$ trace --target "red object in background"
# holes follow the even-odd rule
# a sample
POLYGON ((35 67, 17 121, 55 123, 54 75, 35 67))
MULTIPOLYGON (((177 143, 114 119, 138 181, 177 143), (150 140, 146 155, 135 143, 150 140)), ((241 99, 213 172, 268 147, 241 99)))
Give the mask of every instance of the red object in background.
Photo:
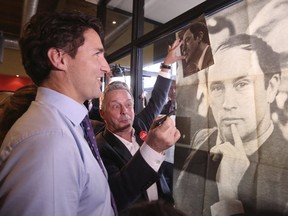
POLYGON ((14 91, 21 87, 26 85, 31 84, 33 83, 31 79, 27 77, 19 77, 7 75, 1 75, 0 73, 0 91, 14 91))
POLYGON ((147 132, 145 131, 141 131, 139 135, 140 139, 145 142, 147 137, 147 132))

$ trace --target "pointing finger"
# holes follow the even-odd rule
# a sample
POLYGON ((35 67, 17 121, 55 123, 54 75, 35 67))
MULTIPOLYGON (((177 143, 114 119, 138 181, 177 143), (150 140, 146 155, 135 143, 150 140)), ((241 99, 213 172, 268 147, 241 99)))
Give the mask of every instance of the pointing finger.
POLYGON ((236 127, 235 124, 232 124, 231 126, 231 130, 234 142, 235 147, 243 152, 244 152, 244 149, 242 140, 236 127))

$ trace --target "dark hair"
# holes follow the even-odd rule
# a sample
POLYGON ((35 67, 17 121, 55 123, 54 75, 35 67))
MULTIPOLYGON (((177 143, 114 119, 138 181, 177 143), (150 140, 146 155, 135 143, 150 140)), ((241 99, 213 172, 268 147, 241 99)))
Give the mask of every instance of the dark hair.
POLYGON ((269 45, 259 37, 253 35, 243 34, 239 34, 228 38, 228 39, 218 46, 218 47, 215 52, 235 47, 238 47, 242 49, 250 51, 254 51, 256 53, 259 63, 260 67, 262 70, 264 74, 265 80, 265 87, 267 88, 269 81, 272 77, 273 75, 278 73, 281 74, 280 57, 278 53, 274 51, 270 45, 269 45))
POLYGON ((170 204, 161 200, 155 200, 157 201, 146 202, 142 202, 135 204, 124 211, 121 215, 122 216, 187 216, 184 213, 170 204))
POLYGON ((13 94, 8 97, 1 103, 1 107, 2 111, 1 110, 0 125, 0 147, 2 143, 4 139, 4 138, 9 130, 16 121, 19 118, 26 112, 32 101, 34 101, 36 96, 37 90, 37 86, 35 85, 27 85, 25 86, 20 88, 16 90, 13 94))
POLYGON ((196 22, 190 25, 192 26, 189 26, 189 29, 193 35, 195 40, 197 36, 198 37, 201 35, 198 33, 202 32, 203 34, 202 42, 203 41, 205 43, 210 44, 209 39, 209 37, 207 27, 203 22, 196 22))
POLYGON ((96 17, 84 14, 84 13, 73 11, 75 12, 65 12, 59 13, 59 12, 35 14, 26 25, 19 41, 22 57, 22 62, 27 73, 31 78, 35 84, 39 85, 48 77, 52 67, 47 55, 48 50, 52 47, 62 49, 73 58, 74 58, 77 53, 78 48, 84 43, 83 33, 90 28, 94 29, 99 35, 103 43, 104 34, 101 23, 96 17))

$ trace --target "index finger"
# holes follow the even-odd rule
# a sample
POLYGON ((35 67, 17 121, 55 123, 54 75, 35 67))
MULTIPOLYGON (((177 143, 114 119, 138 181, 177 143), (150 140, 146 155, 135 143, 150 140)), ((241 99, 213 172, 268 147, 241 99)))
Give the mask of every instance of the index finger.
POLYGON ((231 124, 231 130, 234 142, 234 144, 236 148, 242 150, 240 151, 244 151, 243 143, 238 131, 235 125, 236 124, 231 124))

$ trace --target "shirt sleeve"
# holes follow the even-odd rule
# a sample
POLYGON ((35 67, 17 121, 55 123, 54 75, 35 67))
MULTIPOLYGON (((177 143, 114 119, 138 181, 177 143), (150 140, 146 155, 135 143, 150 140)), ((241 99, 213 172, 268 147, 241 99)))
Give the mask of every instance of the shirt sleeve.
POLYGON ((165 78, 170 79, 171 79, 171 76, 170 72, 165 72, 159 71, 159 75, 165 78))
POLYGON ((69 215, 71 216, 76 215, 81 192, 85 187, 84 169, 81 169, 81 160, 71 160, 71 158, 76 158, 77 152, 71 148, 72 139, 59 133, 48 133, 34 136, 27 139, 15 147, 5 166, 9 172, 7 175, 7 183, 2 186, 1 190, 11 190, 1 210, 5 215, 12 215, 12 211, 16 215, 22 215, 24 216, 33 215, 52 216, 69 215), (17 209, 9 208, 17 203, 17 209), (22 198, 27 196, 27 200, 22 198))
POLYGON ((165 158, 165 154, 163 154, 159 153, 154 150, 144 142, 140 148, 140 152, 145 161, 149 164, 154 171, 158 172, 159 169, 161 165, 165 158))

